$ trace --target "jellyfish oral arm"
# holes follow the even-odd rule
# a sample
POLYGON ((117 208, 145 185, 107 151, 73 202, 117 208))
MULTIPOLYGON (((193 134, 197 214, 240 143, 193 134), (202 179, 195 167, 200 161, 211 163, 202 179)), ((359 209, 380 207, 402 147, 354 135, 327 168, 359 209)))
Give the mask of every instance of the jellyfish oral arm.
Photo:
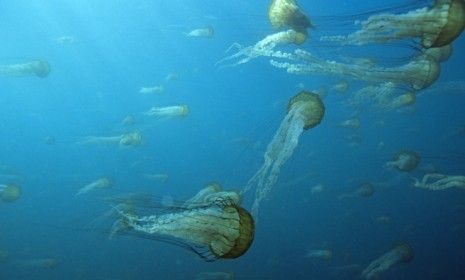
POLYGON ((457 175, 447 175, 434 173, 425 174, 420 183, 418 179, 414 178, 415 182, 414 181, 414 186, 420 188, 436 191, 437 190, 442 190, 455 187, 460 188, 465 188, 465 176, 457 175))
POLYGON ((292 154, 298 143, 299 137, 304 130, 305 122, 302 116, 301 108, 298 107, 291 109, 282 122, 277 132, 268 146, 264 156, 264 163, 254 176, 248 182, 243 192, 247 192, 251 187, 256 186, 256 197, 252 209, 252 213, 256 216, 258 213, 259 204, 266 196, 276 182, 282 165, 287 161, 292 154))

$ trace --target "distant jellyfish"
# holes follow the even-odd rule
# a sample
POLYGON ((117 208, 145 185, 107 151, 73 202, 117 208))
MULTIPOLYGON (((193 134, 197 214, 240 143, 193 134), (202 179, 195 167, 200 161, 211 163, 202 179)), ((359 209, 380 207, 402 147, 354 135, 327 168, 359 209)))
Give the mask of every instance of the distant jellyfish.
POLYGON ((373 261, 365 268, 361 274, 361 278, 369 280, 374 279, 379 279, 380 275, 394 266, 400 263, 407 263, 411 261, 414 257, 414 252, 410 245, 404 243, 395 247, 391 250, 377 259, 373 261))
POLYGON ((12 184, 8 185, 0 185, 0 201, 5 202, 13 202, 17 200, 21 196, 22 192, 20 187, 16 185, 10 185, 12 184))
POLYGON ((155 174, 144 174, 144 177, 150 180, 155 181, 162 183, 166 183, 169 177, 169 175, 165 173, 159 173, 155 174))
POLYGON ((337 83, 333 85, 330 89, 332 91, 334 91, 340 93, 346 93, 349 88, 349 83, 344 79, 342 80, 341 80, 337 83))
POLYGON ((306 34, 308 28, 312 27, 311 21, 305 14, 298 5, 296 0, 272 0, 268 12, 268 18, 273 27, 278 28, 290 28, 299 32, 306 34))
POLYGON ((213 261, 217 259, 231 259, 240 257, 247 251, 253 242, 255 227, 253 218, 247 211, 239 205, 240 195, 235 192, 222 191, 216 185, 207 187, 190 200, 184 204, 171 207, 160 205, 153 205, 137 207, 132 211, 126 211, 122 209, 116 209, 120 217, 113 223, 112 234, 124 234, 176 244, 193 251, 207 261, 213 261), (145 214, 140 212, 145 210, 149 212, 145 214))
POLYGON ((358 117, 354 117, 349 119, 348 119, 338 123, 336 126, 338 127, 351 129, 356 130, 360 128, 361 124, 360 120, 358 117))
POLYGON ((127 133, 115 136, 87 136, 77 143, 79 144, 84 145, 107 145, 116 144, 120 146, 140 146, 142 143, 142 134, 138 131, 133 131, 135 132, 127 133))
POLYGON ((234 274, 231 272, 201 272, 196 275, 195 280, 234 280, 234 274))
POLYGON ((374 186, 370 183, 369 182, 365 182, 358 186, 356 190, 350 193, 341 195, 340 194, 339 199, 350 198, 360 197, 365 198, 371 197, 374 194, 375 190, 374 186))
POLYGON ((371 15, 368 19, 355 22, 361 28, 353 33, 346 36, 325 36, 320 39, 324 41, 332 41, 339 42, 343 44, 360 45, 371 43, 386 43, 405 39, 416 38, 420 39, 422 46, 426 48, 437 47, 448 45, 458 37, 462 32, 465 26, 465 4, 463 0, 435 0, 433 7, 424 7, 401 14, 382 13, 371 15))
POLYGON ((5 261, 9 258, 9 254, 10 255, 8 250, 4 249, 0 249, 0 263, 4 262, 5 261))
POLYGON ((145 94, 156 94, 163 93, 164 91, 164 86, 160 85, 161 86, 145 87, 141 87, 139 91, 140 93, 145 94))
POLYGON ((58 259, 54 258, 36 258, 38 259, 33 259, 19 260, 15 262, 16 265, 21 267, 22 268, 29 268, 27 269, 35 268, 50 269, 54 269, 58 266, 59 262, 58 259))
POLYGON ((323 249, 311 249, 313 250, 308 250, 306 256, 304 257, 314 259, 319 259, 328 261, 332 259, 333 255, 332 251, 331 250, 323 249))
POLYGON ((312 195, 315 194, 321 193, 327 188, 322 184, 318 184, 316 185, 312 187, 311 186, 310 192, 312 195))
POLYGON ((325 109, 324 105, 319 95, 310 92, 302 91, 289 100, 288 108, 288 112, 270 143, 268 145, 264 155, 264 162, 260 168, 248 182, 243 191, 243 194, 254 187, 256 192, 252 209, 252 213, 257 217, 260 203, 268 194, 277 181, 281 168, 292 155, 298 144, 300 135, 305 131, 317 126, 322 120, 324 115, 325 109))
POLYGON ((34 75, 40 78, 46 78, 50 72, 50 66, 48 62, 44 60, 36 60, 22 64, 0 65, 0 76, 23 76, 34 75))
POLYGON ((395 110, 403 108, 407 106, 411 106, 415 104, 416 100, 416 93, 412 91, 411 91, 398 96, 397 96, 392 99, 384 100, 383 104, 379 104, 382 108, 389 111, 390 110, 395 110))
POLYGON ((144 113, 144 115, 152 117, 159 119, 169 118, 182 117, 186 117, 189 113, 189 109, 188 105, 174 105, 176 106, 158 107, 154 107, 150 108, 147 112, 144 113))
POLYGON ((213 38, 214 34, 214 30, 212 26, 206 26, 208 27, 196 29, 184 34, 188 37, 192 37, 207 38, 213 38))
POLYGON ((465 176, 461 175, 448 175, 436 173, 429 173, 423 176, 421 181, 415 178, 414 179, 414 187, 435 191, 443 190, 451 188, 458 188, 465 189, 465 176))
POLYGON ((111 187, 113 185, 112 184, 111 180, 107 177, 102 177, 86 185, 80 189, 79 190, 76 195, 82 195, 94 190, 99 189, 106 189, 111 187))
POLYGON ((130 115, 125 116, 121 122, 122 125, 125 126, 130 126, 135 124, 135 120, 134 116, 130 115))
POLYGON ((386 163, 386 167, 390 168, 394 168, 400 171, 405 172, 410 172, 416 169, 416 168, 419 164, 421 160, 421 158, 419 154, 414 151, 408 150, 403 150, 396 153, 396 154, 392 160, 386 163))

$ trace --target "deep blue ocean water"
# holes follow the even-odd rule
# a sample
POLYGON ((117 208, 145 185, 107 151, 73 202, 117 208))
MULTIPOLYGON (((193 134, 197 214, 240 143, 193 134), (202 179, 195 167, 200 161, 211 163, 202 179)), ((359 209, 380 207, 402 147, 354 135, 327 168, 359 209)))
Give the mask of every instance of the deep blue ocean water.
MULTIPOLYGON (((366 106, 357 110, 343 103, 361 84, 346 77, 322 75, 292 75, 270 66, 267 58, 257 58, 244 65, 221 69, 214 64, 227 55, 225 51, 235 42, 248 47, 275 31, 266 18, 269 1, 141 0, 130 1, 50 0, 0 1, 0 64, 4 65, 44 59, 51 65, 51 73, 45 78, 0 76, 0 184, 15 184, 21 186, 22 194, 18 201, 0 203, 0 251, 8 252, 8 257, 0 258, 0 280, 31 279, 195 279, 200 272, 233 272, 236 279, 359 279, 361 271, 372 261, 402 242, 408 243, 416 253, 413 261, 394 267, 382 275, 380 279, 465 279, 465 190, 457 188, 440 191, 428 191, 412 187, 412 177, 421 178, 432 165, 437 172, 450 175, 465 175, 465 77, 463 73, 465 36, 455 40, 452 58, 442 64, 441 76, 427 92, 419 95, 413 109, 387 112, 366 106), (263 154, 285 115, 288 100, 303 88, 310 90, 331 87, 343 78, 349 80, 349 90, 341 94, 329 92, 323 100, 327 111, 320 125, 302 134, 293 155, 282 167, 278 181, 261 207, 254 241, 247 253, 238 259, 206 262, 192 252, 171 244, 126 236, 108 240, 109 223, 96 219, 112 208, 104 197, 126 193, 149 192, 157 199, 187 200, 211 180, 221 182, 225 189, 241 190, 263 162, 263 154), (137 147, 114 145, 82 145, 77 143, 87 136, 116 136, 135 130, 142 132, 143 144, 137 147), (401 149, 416 150, 422 158, 419 168, 411 173, 403 173, 383 167, 401 149), (188 117, 157 120, 142 114, 154 106, 168 106, 186 103, 190 109, 188 117), (104 175, 112 179, 112 187, 75 196, 80 188, 104 175), (375 186, 374 196, 337 199, 342 194, 352 192, 359 184, 368 181, 375 186), (358 115, 362 124, 353 141, 354 131, 337 127, 337 123, 358 115), (186 37, 186 32, 208 26, 214 27, 214 38, 186 37), (307 251, 324 248, 333 252, 330 259, 307 258, 307 251), (166 182, 148 180, 143 174, 166 173, 169 177, 166 182), (163 93, 140 94, 140 87, 163 86, 163 93), (450 93, 440 85, 456 81, 459 87, 450 93), (120 123, 129 114, 136 120, 130 127, 120 123), (311 188, 319 184, 324 186, 322 193, 312 193, 311 188), (48 266, 39 262, 48 258, 55 260, 48 266), (165 79, 170 74, 176 74, 179 79, 165 79), (381 215, 389 219, 379 223, 381 215)), ((353 27, 346 24, 348 19, 366 19, 365 12, 378 10, 393 11, 408 1, 315 1, 300 1, 300 6, 315 23, 308 41, 300 47, 323 57, 337 60, 369 56, 386 65, 402 64, 416 52, 410 41, 357 47, 326 45, 313 39, 324 34, 348 33, 353 27)), ((243 197, 243 207, 249 209, 255 196, 253 190, 243 197)), ((430 5, 429 1, 410 1, 410 9, 430 5)), ((283 50, 293 50, 295 46, 284 46, 283 50)))

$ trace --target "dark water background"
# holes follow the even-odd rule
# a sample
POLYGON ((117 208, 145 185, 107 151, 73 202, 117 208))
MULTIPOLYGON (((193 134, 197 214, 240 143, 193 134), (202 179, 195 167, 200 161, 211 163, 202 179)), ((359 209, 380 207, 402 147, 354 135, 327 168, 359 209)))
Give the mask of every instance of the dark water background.
MULTIPOLYGON (((412 188, 410 176, 421 177, 422 171, 407 175, 382 168, 394 153, 403 148, 414 149, 422 155, 422 165, 432 164, 445 174, 464 174, 465 158, 464 132, 459 129, 465 125, 465 95, 442 92, 420 96, 413 112, 406 113, 366 111, 360 112, 362 143, 356 147, 349 146, 347 138, 351 133, 334 125, 354 115, 343 103, 345 96, 330 94, 324 101, 327 111, 322 125, 303 134, 295 153, 282 169, 280 179, 261 209, 255 240, 247 255, 235 260, 206 263, 195 255, 178 247, 152 241, 124 237, 107 241, 104 226, 90 231, 85 225, 109 209, 101 199, 106 195, 149 190, 157 197, 169 196, 181 201, 191 196, 207 182, 217 180, 227 188, 240 189, 261 165, 264 151, 284 116, 287 100, 298 91, 297 84, 303 82, 308 90, 335 84, 341 77, 313 76, 292 76, 271 67, 266 59, 258 59, 239 67, 220 70, 214 65, 233 42, 250 46, 273 31, 267 19, 268 1, 185 1, 177 0, 139 1, 59 1, 19 0, 0 2, 0 61, 4 63, 46 58, 53 69, 46 79, 0 77, 0 163, 21 177, 0 182, 21 184, 24 196, 12 204, 0 204, 0 249, 9 250, 9 259, 0 263, 0 279, 194 279, 197 273, 207 271, 233 271, 238 279, 357 279, 360 272, 336 274, 337 267, 355 264, 363 268, 398 242, 408 242, 415 251, 415 259, 384 274, 385 279, 465 279, 465 192, 461 189, 432 192, 412 188), (128 114, 134 115, 145 142, 142 147, 129 148, 75 145, 86 135, 118 135, 127 131, 119 122, 128 114), (153 106, 166 106, 188 103, 191 112, 187 118, 158 121, 143 118, 142 113, 153 106), (115 184, 111 190, 91 193, 84 197, 74 196, 79 188, 101 176, 109 176, 115 184), (374 183, 377 191, 371 198, 337 199, 340 194, 349 192, 366 180, 374 183), (18 261, 56 257, 59 265, 53 269, 21 267, 18 261), (209 25, 215 27, 214 39, 188 38, 183 33, 209 25), (305 258, 308 249, 330 249, 334 253, 331 261, 305 258), (164 94, 143 95, 138 92, 141 86, 164 85, 164 94), (144 173, 167 173, 170 177, 166 184, 145 180, 144 173), (71 34, 77 41, 71 44, 59 44, 55 38, 71 34), (311 187, 319 184, 327 186, 323 193, 311 194, 311 187), (389 224, 376 223, 376 218, 383 215, 391 217, 389 224), (164 81, 169 73, 179 73, 179 81, 164 81), (53 137, 56 143, 48 145, 45 137, 53 137), (377 149, 380 142, 385 144, 384 149, 377 149)), ((349 15, 404 4, 399 1, 330 1, 314 0, 300 4, 309 15, 315 15, 315 34, 346 32, 350 28, 337 23, 342 19, 332 15, 349 15)), ((383 61, 394 64, 397 58, 406 58, 414 52, 410 47, 385 46, 342 49, 313 42, 311 38, 303 47, 330 58, 337 52, 350 56, 364 51, 382 53, 383 61)), ((463 36, 454 43, 454 55, 442 67, 440 82, 464 80, 463 70, 465 43, 463 36)), ((250 196, 244 198, 248 209, 252 200, 250 196)))

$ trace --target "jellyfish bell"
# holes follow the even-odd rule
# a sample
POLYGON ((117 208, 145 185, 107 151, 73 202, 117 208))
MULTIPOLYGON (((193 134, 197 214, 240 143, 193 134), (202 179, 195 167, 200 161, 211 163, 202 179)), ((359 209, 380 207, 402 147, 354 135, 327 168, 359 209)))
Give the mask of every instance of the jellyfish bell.
POLYGON ((436 0, 433 9, 439 9, 443 14, 446 9, 445 25, 440 29, 439 33, 435 34, 431 34, 425 33, 422 39, 422 44, 426 47, 440 47, 448 45, 454 41, 462 32, 465 27, 465 2, 462 0, 436 0), (428 37, 432 35, 432 38, 428 37))
POLYGON ((307 130, 312 128, 318 125, 322 120, 324 115, 325 109, 324 105, 319 95, 317 94, 305 91, 301 91, 300 93, 296 95, 289 101, 288 106, 288 113, 294 109, 299 108, 301 116, 302 116, 305 124, 303 129, 307 130))
POLYGON ((48 76, 51 70, 51 68, 48 62, 44 60, 37 60, 30 63, 30 65, 32 70, 37 77, 44 78, 48 76))
POLYGON ((0 185, 0 200, 4 202, 13 202, 20 198, 22 192, 20 187, 16 185, 0 185))
MULTIPOLYGON (((141 215, 130 213, 117 209, 120 217, 113 225, 112 233, 129 234, 139 237, 163 241, 179 245, 192 250, 207 261, 213 261, 217 259, 231 259, 240 257, 247 251, 253 242, 255 227, 253 218, 248 211, 243 208, 236 202, 237 195, 208 185, 206 190, 202 190, 189 203, 175 207, 164 207, 158 212, 153 212, 148 215, 141 215)), ((154 207, 148 207, 149 210, 154 211, 154 207)))
POLYGON ((208 26, 204 28, 195 29, 185 34, 188 37, 196 37, 209 38, 213 38, 214 34, 214 30, 212 26, 208 26))
POLYGON ((272 0, 268 12, 268 16, 269 20, 273 27, 278 28, 291 28, 297 31, 302 32, 306 32, 306 29, 310 28, 312 25, 309 18, 305 15, 298 5, 296 0, 272 0))

